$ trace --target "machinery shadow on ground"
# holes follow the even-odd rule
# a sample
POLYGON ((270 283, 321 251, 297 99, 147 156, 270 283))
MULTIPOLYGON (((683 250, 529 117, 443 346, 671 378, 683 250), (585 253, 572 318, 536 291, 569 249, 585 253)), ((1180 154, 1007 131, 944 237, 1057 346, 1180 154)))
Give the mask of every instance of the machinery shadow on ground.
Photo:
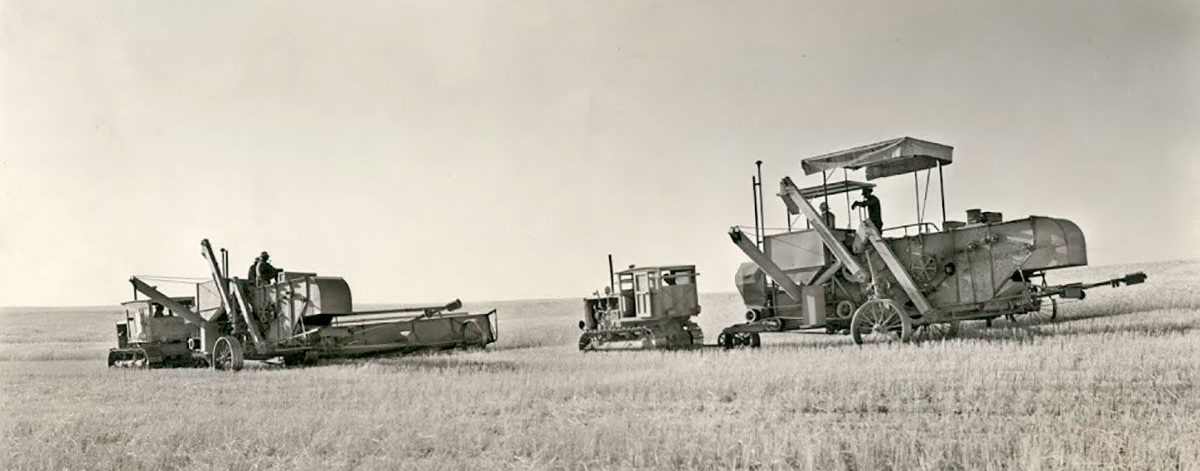
POLYGON ((1058 324, 1091 319, 1113 317, 1132 314, 1144 314, 1148 316, 1153 316, 1155 312, 1175 309, 1186 310, 1190 309, 1195 310, 1200 310, 1200 306, 1196 305, 1168 305, 1156 306, 1132 307, 1107 311, 1082 313, 1077 315, 1063 316, 1057 319, 1041 323, 1039 324, 1058 324))
MULTIPOLYGON (((1141 307, 1080 314, 1052 320, 1033 321, 1019 318, 1016 322, 998 320, 989 328, 981 322, 972 322, 968 325, 963 325, 953 340, 973 340, 989 342, 1027 342, 1037 338, 1066 337, 1100 334, 1129 334, 1153 337, 1184 334, 1200 328, 1200 317, 1190 321, 1165 321, 1154 318, 1154 313, 1169 309, 1181 309, 1173 307, 1145 309, 1141 307), (1114 317, 1141 313, 1147 314, 1145 318, 1139 318, 1117 325, 1085 325, 1079 322, 1093 319, 1114 317)), ((782 342, 765 344, 757 350, 783 353, 842 349, 854 346, 848 335, 830 335, 825 338, 819 335, 811 335, 809 340, 789 340, 782 342)), ((939 340, 917 340, 912 344, 937 344, 939 340)), ((715 347, 711 350, 721 351, 715 347)))
POLYGON ((453 370, 467 372, 504 373, 517 371, 521 368, 516 362, 504 360, 469 358, 458 357, 453 355, 410 355, 395 357, 361 359, 353 360, 332 360, 324 364, 369 365, 374 369, 381 369, 387 371, 442 371, 453 370))
MULTIPOLYGON (((718 346, 713 346, 705 349, 717 352, 738 351, 756 351, 782 353, 792 353, 831 350, 837 350, 855 346, 849 335, 836 334, 832 335, 827 334, 813 335, 807 335, 808 339, 795 335, 782 341, 765 343, 760 347, 752 349, 744 347, 736 347, 728 351, 718 346)), ((780 336, 789 334, 779 334, 780 336)))
POLYGON ((1023 342, 1038 338, 1065 337, 1100 334, 1130 334, 1154 337, 1187 333, 1200 327, 1195 322, 1156 322, 1150 321, 1119 325, 1105 325, 1069 326, 1071 320, 1046 322, 1026 325, 1012 324, 1002 327, 963 329, 956 338, 962 340, 977 340, 991 342, 1023 342))

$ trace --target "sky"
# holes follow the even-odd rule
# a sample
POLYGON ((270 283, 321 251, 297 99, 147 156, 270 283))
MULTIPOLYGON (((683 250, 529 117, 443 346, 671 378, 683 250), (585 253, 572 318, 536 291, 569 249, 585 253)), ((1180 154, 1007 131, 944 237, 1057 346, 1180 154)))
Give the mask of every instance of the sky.
MULTIPOLYGON (((762 159, 767 226, 784 227, 784 207, 774 195, 783 175, 809 186, 821 181, 800 171, 801 158, 908 135, 954 146, 954 163, 944 169, 948 217, 961 220, 969 207, 1000 211, 1009 219, 1032 214, 1068 218, 1084 229, 1092 266, 1200 257, 1200 4, 1195 2, 753 1, 405 1, 401 2, 227 1, 0 1, 0 305, 114 305, 130 297, 129 275, 207 276, 199 240, 230 249, 234 274, 243 274, 261 249, 281 268, 345 277, 357 302, 411 302, 584 296, 607 283, 607 253, 624 265, 697 264, 703 291, 734 291, 733 270, 746 258, 727 238, 729 225, 753 223, 749 179, 762 159)), ((887 222, 916 221, 912 179, 906 176, 875 180, 887 222)), ((941 219, 934 203, 925 218, 941 219)))

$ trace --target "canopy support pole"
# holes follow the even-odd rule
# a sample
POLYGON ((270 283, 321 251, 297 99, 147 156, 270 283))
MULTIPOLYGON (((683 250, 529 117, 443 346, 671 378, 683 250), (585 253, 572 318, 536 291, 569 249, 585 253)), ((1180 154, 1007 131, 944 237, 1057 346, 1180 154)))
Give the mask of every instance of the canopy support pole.
POLYGON ((941 202, 942 222, 942 227, 944 231, 946 222, 946 211, 944 189, 944 181, 942 167, 942 163, 939 159, 938 163, 939 179, 940 198, 941 202))
POLYGON ((823 203, 828 208, 828 171, 822 169, 822 183, 823 199, 823 203))
POLYGON ((921 229, 921 204, 919 184, 919 180, 917 175, 918 171, 912 172, 914 180, 914 194, 915 196, 914 201, 916 209, 917 215, 917 229, 919 233, 921 229))
MULTIPOLYGON (((855 220, 851 216, 851 204, 849 195, 849 191, 845 192, 846 208, 846 219, 849 228, 854 228, 854 224, 855 220)), ((848 174, 847 170, 843 167, 843 182, 844 186, 848 186, 848 174)))
POLYGON ((828 206, 828 202, 827 171, 822 171, 822 178, 823 202, 828 206))

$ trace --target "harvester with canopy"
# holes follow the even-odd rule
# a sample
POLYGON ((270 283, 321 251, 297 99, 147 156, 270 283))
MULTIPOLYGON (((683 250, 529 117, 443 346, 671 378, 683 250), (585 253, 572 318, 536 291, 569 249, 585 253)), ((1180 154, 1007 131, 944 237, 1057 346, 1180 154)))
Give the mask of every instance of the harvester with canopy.
POLYGON ((946 219, 943 167, 952 163, 952 146, 905 137, 803 159, 801 166, 806 175, 822 174, 822 184, 800 189, 788 176, 782 179, 778 195, 787 207, 789 224, 787 231, 768 235, 757 226, 761 195, 756 198, 755 235, 746 235, 739 226, 730 229, 730 238, 751 259, 739 267, 735 280, 746 308, 746 322, 725 328, 718 340, 725 347, 758 345, 760 333, 810 329, 850 333, 856 343, 877 340, 944 339, 955 335, 961 321, 1056 315, 1056 298, 1082 299, 1087 288, 1143 283, 1147 276, 1140 272, 1100 282, 1048 285, 1046 278, 1048 271, 1087 265, 1086 243, 1081 229, 1068 219, 1040 216, 1004 221, 1001 213, 969 210, 965 222, 946 219), (811 202, 838 203, 836 196, 845 195, 847 217, 852 215, 849 193, 876 185, 848 179, 848 171, 864 170, 868 181, 912 173, 917 207, 916 220, 888 227, 877 227, 860 213, 850 227, 831 227, 811 202), (925 217, 932 174, 937 171, 942 220, 940 225, 925 217), (804 216, 806 228, 791 229, 792 214, 804 216), (843 179, 831 181, 839 169, 843 179))
POLYGON ((117 326, 118 347, 109 351, 108 366, 153 368, 162 367, 209 366, 218 369, 241 370, 244 360, 281 360, 288 364, 305 364, 321 358, 369 356, 431 349, 478 348, 495 342, 498 335, 495 309, 485 313, 460 312, 462 304, 457 300, 444 305, 354 311, 349 286, 342 277, 322 276, 309 272, 281 271, 274 279, 250 281, 228 276, 228 252, 222 249, 219 261, 207 239, 200 243, 210 276, 191 283, 194 296, 169 297, 143 280, 167 280, 162 277, 130 277, 135 300, 124 303, 125 317, 117 326))

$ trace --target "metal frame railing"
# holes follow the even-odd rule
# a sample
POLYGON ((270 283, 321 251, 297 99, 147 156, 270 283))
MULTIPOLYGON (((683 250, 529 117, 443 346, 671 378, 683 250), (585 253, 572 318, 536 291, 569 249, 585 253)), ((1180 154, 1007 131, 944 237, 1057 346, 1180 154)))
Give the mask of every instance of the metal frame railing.
POLYGON ((909 230, 911 228, 917 228, 917 234, 920 234, 932 232, 940 232, 941 230, 938 225, 932 222, 921 222, 919 223, 914 223, 890 227, 882 230, 881 234, 891 231, 903 229, 904 236, 910 235, 909 230), (927 229, 932 226, 932 231, 927 229))

